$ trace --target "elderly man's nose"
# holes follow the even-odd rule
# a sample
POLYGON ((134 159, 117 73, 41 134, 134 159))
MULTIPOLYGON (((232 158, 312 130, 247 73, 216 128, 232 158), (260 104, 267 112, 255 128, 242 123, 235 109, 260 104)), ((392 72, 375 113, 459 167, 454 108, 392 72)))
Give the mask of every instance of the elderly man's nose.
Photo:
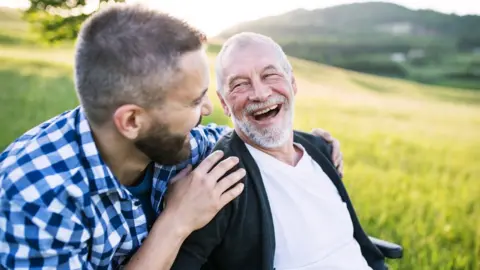
POLYGON ((252 97, 252 99, 262 101, 266 100, 270 95, 272 91, 271 90, 269 86, 261 84, 257 84, 256 86, 255 84, 254 91, 252 97))

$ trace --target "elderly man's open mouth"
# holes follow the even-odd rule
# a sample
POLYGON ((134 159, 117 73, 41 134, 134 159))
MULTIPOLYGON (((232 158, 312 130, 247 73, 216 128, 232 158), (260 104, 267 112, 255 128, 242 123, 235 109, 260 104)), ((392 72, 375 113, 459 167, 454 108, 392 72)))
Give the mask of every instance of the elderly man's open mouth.
POLYGON ((256 123, 263 124, 269 124, 276 120, 277 119, 281 112, 283 107, 283 104, 276 104, 268 107, 262 108, 261 108, 251 113, 250 116, 256 123))

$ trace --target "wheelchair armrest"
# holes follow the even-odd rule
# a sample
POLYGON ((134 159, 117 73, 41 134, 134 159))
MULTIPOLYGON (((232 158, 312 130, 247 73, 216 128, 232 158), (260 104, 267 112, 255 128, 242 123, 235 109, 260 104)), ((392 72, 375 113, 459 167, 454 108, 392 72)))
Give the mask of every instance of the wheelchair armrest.
POLYGON ((370 241, 381 251, 386 258, 393 259, 398 259, 403 257, 403 249, 400 245, 383 240, 369 236, 370 241))

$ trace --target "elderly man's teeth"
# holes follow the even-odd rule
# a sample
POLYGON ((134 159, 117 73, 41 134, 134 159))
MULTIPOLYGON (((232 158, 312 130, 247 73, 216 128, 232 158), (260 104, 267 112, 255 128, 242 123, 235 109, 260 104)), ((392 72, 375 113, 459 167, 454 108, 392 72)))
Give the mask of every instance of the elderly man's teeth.
POLYGON ((260 115, 268 112, 271 110, 275 109, 279 106, 278 105, 274 105, 270 107, 260 111, 254 113, 254 116, 260 115))

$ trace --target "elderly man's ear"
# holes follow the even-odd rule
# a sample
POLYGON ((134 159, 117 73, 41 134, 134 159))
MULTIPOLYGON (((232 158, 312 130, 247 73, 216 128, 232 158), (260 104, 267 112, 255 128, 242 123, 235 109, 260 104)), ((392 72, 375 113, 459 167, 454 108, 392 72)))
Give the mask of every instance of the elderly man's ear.
POLYGON ((292 80, 291 82, 293 90, 294 95, 298 94, 297 93, 297 86, 295 77, 292 73, 292 80))
POLYGON ((223 109, 225 115, 229 117, 231 116, 231 113, 228 107, 225 102, 225 101, 223 97, 219 91, 217 91, 217 95, 221 103, 221 105, 223 109))

